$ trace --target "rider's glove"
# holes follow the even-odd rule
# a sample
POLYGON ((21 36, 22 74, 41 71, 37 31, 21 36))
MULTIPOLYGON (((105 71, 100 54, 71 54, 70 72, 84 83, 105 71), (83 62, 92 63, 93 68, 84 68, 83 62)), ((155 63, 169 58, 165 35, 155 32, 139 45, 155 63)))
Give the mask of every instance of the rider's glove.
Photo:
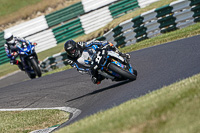
POLYGON ((17 52, 13 52, 12 54, 11 52, 11 55, 16 57, 18 54, 17 52))
POLYGON ((18 54, 17 52, 12 52, 11 54, 12 58, 16 59, 15 58, 19 55, 18 54))
POLYGON ((78 42, 76 43, 82 47, 84 46, 84 42, 78 42))
POLYGON ((32 44, 36 46, 38 44, 35 42, 32 44))
POLYGON ((11 55, 13 56, 17 55, 17 52, 12 52, 11 55))
POLYGON ((68 64, 72 65, 73 63, 73 61, 68 59, 67 62, 68 64))
POLYGON ((109 49, 115 50, 115 46, 110 42, 107 43, 110 43, 106 45, 102 48, 109 49))

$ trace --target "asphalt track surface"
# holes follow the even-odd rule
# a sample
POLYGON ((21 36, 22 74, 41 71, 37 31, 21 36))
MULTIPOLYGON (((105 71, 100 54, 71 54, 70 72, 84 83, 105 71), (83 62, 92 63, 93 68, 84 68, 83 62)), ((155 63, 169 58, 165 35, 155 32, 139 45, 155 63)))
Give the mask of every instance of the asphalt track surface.
POLYGON ((138 77, 136 81, 130 82, 113 82, 110 80, 105 80, 99 85, 94 85, 91 81, 89 75, 82 75, 74 69, 64 71, 32 80, 28 80, 26 75, 23 73, 19 73, 5 79, 0 80, 0 109, 17 108, 36 108, 57 107, 61 107, 65 106, 79 109, 81 110, 81 114, 71 121, 64 123, 61 127, 65 126, 73 122, 95 113, 118 105, 128 100, 137 98, 150 92, 161 88, 165 86, 194 75, 200 73, 200 43, 199 45, 200 36, 195 36, 193 37, 148 48, 133 52, 131 52, 131 64, 138 72, 138 77))

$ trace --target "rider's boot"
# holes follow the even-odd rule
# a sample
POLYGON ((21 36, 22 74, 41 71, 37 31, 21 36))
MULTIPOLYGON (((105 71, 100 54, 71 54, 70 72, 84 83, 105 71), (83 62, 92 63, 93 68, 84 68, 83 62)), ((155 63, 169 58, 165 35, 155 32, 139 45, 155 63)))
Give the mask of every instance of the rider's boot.
POLYGON ((91 80, 94 84, 98 84, 96 83, 98 82, 96 77, 94 75, 93 77, 92 75, 91 80))
POLYGON ((103 79, 105 79, 103 76, 99 75, 95 76, 91 76, 93 77, 91 79, 93 83, 98 85, 99 84, 100 84, 103 79))

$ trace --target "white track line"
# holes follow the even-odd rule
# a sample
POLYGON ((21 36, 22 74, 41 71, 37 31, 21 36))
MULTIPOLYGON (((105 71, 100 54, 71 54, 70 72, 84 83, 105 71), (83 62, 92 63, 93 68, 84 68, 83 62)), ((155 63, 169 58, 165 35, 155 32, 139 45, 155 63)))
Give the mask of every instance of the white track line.
POLYGON ((0 76, 0 80, 1 80, 8 77, 13 75, 21 71, 19 70, 14 72, 13 72, 1 77, 0 76))

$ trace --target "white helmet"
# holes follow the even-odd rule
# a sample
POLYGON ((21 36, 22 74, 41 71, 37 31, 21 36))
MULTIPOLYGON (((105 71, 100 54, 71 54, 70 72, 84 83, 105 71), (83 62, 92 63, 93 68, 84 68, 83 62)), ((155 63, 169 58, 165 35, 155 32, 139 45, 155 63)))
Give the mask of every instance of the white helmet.
POLYGON ((16 41, 15 40, 12 33, 7 33, 4 35, 4 39, 5 39, 7 43, 12 44, 16 41))

